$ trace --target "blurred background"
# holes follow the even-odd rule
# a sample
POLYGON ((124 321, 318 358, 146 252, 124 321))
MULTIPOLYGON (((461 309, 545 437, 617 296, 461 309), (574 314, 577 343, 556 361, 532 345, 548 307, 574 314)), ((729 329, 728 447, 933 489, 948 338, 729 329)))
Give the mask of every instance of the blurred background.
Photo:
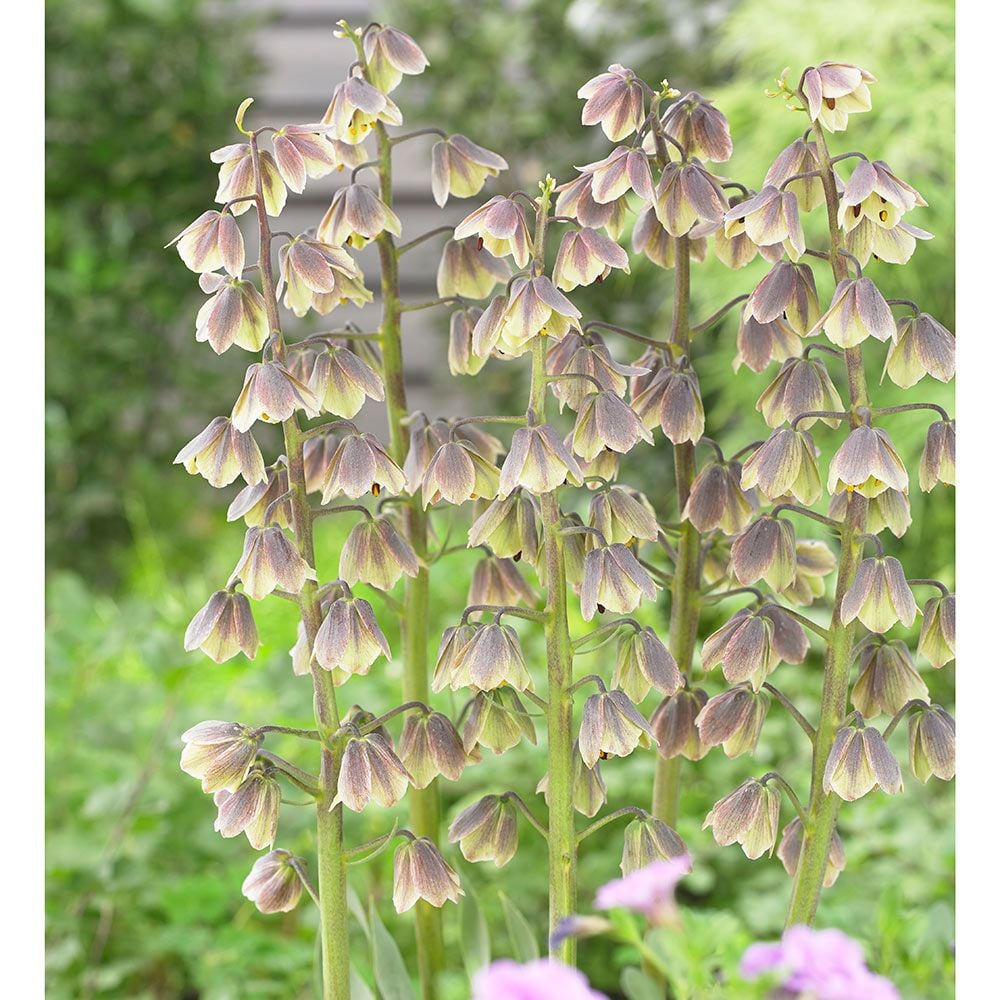
MULTIPOLYGON (((205 717, 307 724, 312 713, 308 683, 291 675, 287 653, 295 635, 289 607, 275 601, 254 607, 264 645, 256 661, 215 664, 181 648, 187 621, 236 564, 243 530, 224 521, 235 487, 217 492, 170 463, 178 449, 236 396, 246 358, 217 358, 193 340, 193 319, 202 297, 192 276, 163 245, 213 202, 217 172, 207 153, 234 140, 232 116, 242 98, 254 95, 253 125, 317 120, 349 61, 348 46, 331 35, 336 19, 389 21, 416 37, 432 65, 393 93, 409 125, 435 124, 504 154, 513 168, 501 184, 531 189, 548 171, 560 180, 608 151, 602 133, 581 127, 576 89, 612 62, 713 98, 730 120, 736 151, 724 173, 757 187, 772 159, 805 126, 764 92, 781 72, 829 58, 855 62, 875 73, 874 109, 832 140, 834 152, 858 149, 886 161, 929 202, 912 220, 935 235, 904 269, 873 262, 867 270, 888 296, 913 298, 950 328, 954 318, 954 9, 942 0, 851 0, 825 6, 770 0, 492 0, 402 0, 380 3, 283 0, 47 0, 47 510, 48 610, 47 869, 49 994, 54 997, 247 998, 312 996, 316 921, 307 906, 278 919, 259 916, 238 890, 253 857, 244 840, 224 841, 212 832, 212 804, 177 766, 180 732, 205 717)), ((900 798, 868 796, 841 814, 849 867, 824 898, 822 920, 862 937, 872 961, 911 997, 952 996, 953 786, 910 778, 900 798)), ((679 831, 699 859, 683 898, 694 913, 686 961, 710 965, 720 950, 780 932, 789 885, 778 860, 748 863, 737 848, 720 850, 699 825, 713 802, 749 774, 777 766, 805 793, 807 764, 800 734, 774 709, 755 761, 729 761, 717 751, 686 770, 679 831)), ((474 382, 447 376, 447 312, 428 309, 405 320, 412 406, 436 414, 490 412, 524 393, 512 366, 489 366, 474 382)), ((710 433, 729 450, 760 436, 765 426, 753 406, 771 374, 732 373, 737 320, 735 311, 695 345, 710 433)), ((497 894, 500 885, 539 929, 544 925, 543 847, 524 829, 519 854, 506 869, 458 864, 493 929, 493 955, 510 954, 497 894)), ((642 259, 630 274, 573 295, 586 315, 661 336, 669 317, 671 276, 642 259)), ((953 496, 941 488, 925 496, 913 484, 911 530, 892 548, 912 575, 953 581, 953 496)), ((407 238, 467 213, 472 201, 437 212, 428 190, 428 146, 417 140, 398 150, 398 205, 407 238)), ((511 787, 532 798, 544 750, 524 745, 444 787, 446 819, 485 790, 511 787)), ((711 259, 692 271, 693 317, 704 317, 761 278, 763 261, 733 274, 711 259)), ((474 559, 461 557, 433 579, 431 634, 439 634, 463 606, 474 559)), ((652 782, 652 758, 641 753, 603 765, 612 809, 652 782)), ((581 899, 617 872, 621 833, 587 843, 581 864, 581 899)), ((352 698, 380 712, 398 701, 399 666, 391 662, 351 686, 352 698)), ((295 232, 317 222, 340 175, 291 197, 282 224, 295 232)), ((820 688, 816 650, 802 668, 782 667, 780 685, 809 714, 820 688)), ((431 298, 439 244, 407 256, 404 296, 431 298)), ((669 461, 626 464, 622 478, 656 496, 671 488, 669 461)), ((926 422, 903 414, 890 431, 915 474, 926 422)), ((280 842, 295 851, 310 852, 309 810, 286 810, 280 842)), ((598 987, 613 993, 620 956, 588 949, 588 969, 598 987)), ((380 909, 413 969, 412 923, 395 918, 387 898, 380 909)), ((352 820, 351 839, 374 837, 390 821, 374 809, 352 820)), ((325 521, 318 541, 321 566, 333 562, 344 528, 325 521)), ((953 703, 953 666, 926 677, 935 701, 953 703)), ((905 396, 951 405, 951 388, 924 381, 905 396)), ((362 894, 385 872, 357 867, 351 876, 362 894)), ((458 949, 459 918, 454 907, 446 914, 448 941, 458 949)), ((736 609, 719 607, 703 621, 705 635, 736 609)), ((875 391, 884 406, 904 399, 888 382, 875 391)), ((384 434, 384 414, 374 407, 361 421, 384 434)), ((871 385, 878 385, 883 357, 869 350, 871 385)), ((368 330, 377 324, 377 304, 356 318, 368 330)), ((645 621, 661 623, 663 607, 645 609, 645 621)), ((833 290, 818 267, 821 300, 833 290)), ((903 726, 892 745, 905 758, 903 726)))

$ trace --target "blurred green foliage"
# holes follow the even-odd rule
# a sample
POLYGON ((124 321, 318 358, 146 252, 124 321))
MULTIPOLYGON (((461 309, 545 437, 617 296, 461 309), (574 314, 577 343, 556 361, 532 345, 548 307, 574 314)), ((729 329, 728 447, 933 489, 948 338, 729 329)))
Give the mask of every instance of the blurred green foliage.
MULTIPOLYGON (((306 725, 311 713, 309 684, 290 675, 287 651, 295 638, 291 609, 279 600, 254 606, 264 644, 258 659, 217 665, 180 647, 186 622, 236 563, 242 531, 224 523, 212 490, 169 465, 177 446, 176 415, 239 374, 194 347, 190 275, 159 248, 207 204, 205 153, 223 142, 252 67, 241 24, 212 22, 196 0, 49 0, 47 281, 49 545, 53 567, 48 596, 47 881, 49 992, 53 998, 304 998, 314 995, 315 915, 309 905, 278 918, 259 916, 238 891, 254 856, 243 840, 224 841, 212 832, 213 804, 177 766, 179 732, 205 717, 306 725)), ((882 0, 875 20, 865 0, 845 0, 832 7, 746 0, 731 3, 485 2, 394 0, 374 12, 416 35, 433 62, 426 77, 404 83, 407 104, 425 120, 467 133, 507 156, 522 188, 549 172, 564 181, 575 165, 605 155, 604 137, 580 126, 576 87, 614 60, 714 98, 731 120, 736 152, 725 173, 756 187, 776 152, 804 128, 801 118, 762 94, 781 71, 832 57, 855 61, 877 74, 873 109, 833 139, 834 152, 857 148, 885 160, 928 199, 913 221, 936 234, 904 269, 874 262, 868 269, 887 295, 913 297, 950 327, 954 309, 953 10, 947 0, 882 0)), ((896 981, 907 999, 953 996, 953 787, 937 781, 922 787, 910 776, 903 797, 872 794, 843 810, 841 828, 850 864, 823 900, 822 921, 860 937, 874 967, 896 981)), ((699 860, 681 895, 692 934, 678 943, 678 965, 712 963, 717 935, 738 942, 779 934, 789 885, 778 860, 748 862, 736 848, 720 849, 699 825, 713 802, 750 773, 778 767, 801 790, 809 780, 803 735, 774 707, 756 759, 729 761, 717 750, 700 764, 686 765, 679 830, 699 860)), ((694 343, 711 434, 731 450, 766 430, 753 405, 770 374, 731 376, 737 317, 734 312, 694 343)), ((527 916, 543 945, 545 845, 524 825, 518 855, 505 870, 456 862, 486 917, 493 957, 514 953, 498 894, 501 889, 527 916)), ((631 274, 573 295, 586 313, 657 335, 669 320, 672 276, 641 261, 631 274)), ((913 526, 902 541, 888 541, 912 574, 953 580, 953 503, 949 491, 921 494, 913 483, 913 526)), ((531 804, 544 759, 544 733, 539 744, 485 759, 459 783, 443 785, 446 820, 484 792, 512 787, 531 804)), ((761 261, 733 274, 711 259, 692 271, 695 319, 759 281, 761 261)), ((350 872, 360 898, 373 891, 382 918, 414 970, 412 919, 395 917, 385 890, 392 854, 350 872)), ((461 555, 433 577, 431 634, 438 635, 463 605, 475 557, 461 555)), ((581 904, 618 869, 622 832, 614 826, 586 844, 581 861, 581 904)), ((614 809, 651 785, 653 758, 642 753, 603 765, 614 809)), ((350 698, 380 712, 398 701, 400 667, 395 660, 350 685, 350 698)), ((817 647, 803 667, 781 667, 777 683, 809 714, 817 708, 821 663, 817 647)), ((621 968, 635 957, 596 939, 584 949, 584 965, 597 986, 613 995, 621 968)), ((669 460, 626 465, 625 478, 660 498, 671 488, 669 460)), ((891 434, 914 471, 926 421, 912 413, 892 419, 891 434)), ((311 856, 310 810, 288 808, 282 820, 281 845, 311 856)), ((880 404, 925 398, 951 407, 951 389, 926 380, 905 396, 888 383, 875 389, 880 404)), ((352 844, 379 834, 392 820, 376 808, 348 821, 352 844)), ((445 910, 448 950, 459 955, 469 900, 445 910)), ((332 567, 344 527, 324 522, 318 538, 320 567, 332 567)), ((926 676, 935 701, 953 704, 953 667, 926 676)), ((370 981, 367 945, 359 925, 351 942, 359 970, 370 981)), ((536 676, 543 652, 532 629, 518 626, 536 676)), ((446 995, 465 1000, 468 980, 456 962, 446 995)), ((705 613, 703 634, 720 625, 737 603, 705 613)), ((882 348, 870 347, 871 385, 878 386, 882 348)), ((642 610, 643 620, 663 626, 663 604, 642 610)), ((816 428, 818 445, 828 457, 835 437, 816 428)), ((829 278, 817 267, 821 298, 833 290, 829 278)), ((608 667, 597 652, 580 669, 608 667)), ((905 758, 904 726, 892 745, 905 758)), ((818 213, 806 231, 822 239, 818 213)))

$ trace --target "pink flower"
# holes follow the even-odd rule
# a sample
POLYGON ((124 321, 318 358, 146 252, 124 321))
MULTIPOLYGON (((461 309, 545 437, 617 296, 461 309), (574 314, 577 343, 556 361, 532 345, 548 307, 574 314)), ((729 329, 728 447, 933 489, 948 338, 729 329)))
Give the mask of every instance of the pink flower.
POLYGON ((473 982, 473 1000, 570 1000, 607 1000, 605 995, 590 988, 588 981, 582 973, 557 961, 548 959, 538 959, 522 965, 508 959, 501 959, 482 969, 475 976, 473 982))
POLYGON ((614 880, 600 887, 595 898, 595 906, 599 909, 625 908, 639 912, 655 923, 670 923, 676 918, 675 888, 680 879, 691 872, 691 858, 685 854, 673 859, 655 861, 620 879, 614 880))

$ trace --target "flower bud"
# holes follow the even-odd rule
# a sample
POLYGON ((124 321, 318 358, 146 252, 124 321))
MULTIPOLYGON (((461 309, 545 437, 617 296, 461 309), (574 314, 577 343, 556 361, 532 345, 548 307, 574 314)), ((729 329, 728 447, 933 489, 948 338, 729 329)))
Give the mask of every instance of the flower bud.
POLYGON ((509 686, 518 691, 534 688, 526 667, 517 632, 510 626, 500 622, 494 621, 488 624, 477 626, 471 638, 457 654, 450 678, 450 685, 454 691, 471 686, 481 691, 491 691, 497 688, 509 686))
POLYGON ((242 894, 254 903, 261 913, 289 912, 296 906, 302 893, 302 881, 294 866, 303 862, 284 849, 276 849, 257 859, 242 886, 242 894))
POLYGON ((645 627, 638 631, 630 629, 618 640, 615 666, 611 682, 614 687, 622 690, 635 703, 641 702, 648 694, 652 686, 665 695, 673 695, 682 687, 683 680, 673 657, 651 628, 645 627))
POLYGON ((919 468, 919 482, 922 491, 928 492, 938 483, 955 486, 956 477, 955 467, 956 459, 956 437, 954 420, 941 420, 931 424, 928 430, 925 446, 921 456, 919 468))
POLYGON ((307 580, 317 581, 316 572, 301 556, 280 527, 251 527, 247 530, 242 554, 229 580, 229 586, 239 579, 246 594, 256 600, 262 599, 278 588, 294 594, 299 593, 307 580))
POLYGON ((861 644, 859 676, 851 694, 851 703, 867 719, 882 712, 893 716, 910 700, 929 701, 929 691, 916 669, 905 643, 901 640, 886 640, 880 636, 871 636, 861 644))
POLYGON ((275 839, 280 808, 281 790, 277 780, 262 770, 256 768, 250 770, 247 776, 232 793, 223 788, 214 793, 219 812, 213 828, 224 838, 231 838, 245 832, 249 842, 254 849, 259 850, 272 846, 275 839))
POLYGON ((527 220, 522 207, 511 198, 497 195, 471 213, 455 227, 454 240, 461 240, 474 235, 479 236, 479 245, 487 250, 494 257, 501 258, 511 254, 518 268, 525 268, 531 253, 531 242, 527 220))
MULTIPOLYGON (((383 232, 387 232, 398 237, 401 233, 401 224, 397 215, 368 187, 359 183, 351 183, 335 191, 330 204, 317 229, 317 240, 334 248, 349 245, 359 250, 383 232)), ((327 287, 316 291, 331 291, 327 287)))
POLYGON ((758 322, 746 309, 741 312, 741 316, 737 334, 737 353, 732 362, 734 373, 744 364, 755 373, 763 372, 773 361, 783 362, 802 353, 802 344, 800 338, 783 319, 777 318, 766 323, 758 322))
POLYGON ((436 280, 438 293, 441 297, 456 296, 477 300, 485 299, 498 284, 505 283, 510 277, 510 268, 506 262, 489 254, 483 254, 478 248, 478 240, 474 235, 463 239, 449 240, 444 247, 438 268, 436 280))
POLYGON ((337 793, 333 805, 341 803, 354 812, 362 811, 371 798, 385 808, 393 806, 404 797, 410 780, 410 776, 386 739, 376 731, 365 736, 349 738, 345 747, 339 774, 337 793))
POLYGON ((890 488, 906 493, 908 489, 908 476, 904 465, 887 433, 881 429, 864 424, 852 430, 831 461, 828 479, 828 488, 831 493, 854 489, 871 499, 890 488))
POLYGON ((283 304, 298 317, 304 316, 309 309, 315 307, 321 314, 331 311, 336 302, 326 302, 324 297, 337 296, 337 298, 371 300, 372 296, 361 285, 361 273, 355 261, 341 246, 318 239, 301 236, 286 243, 279 249, 279 264, 280 276, 278 295, 284 290, 283 304), (352 288, 350 282, 357 282, 360 287, 352 288))
MULTIPOLYGON (((322 121, 334 126, 336 138, 353 146, 363 142, 377 121, 392 125, 402 125, 402 115, 395 103, 364 79, 358 71, 337 85, 322 121)), ((388 82, 388 73, 383 67, 379 74, 381 82, 388 82)))
POLYGON ((378 25, 370 28, 363 34, 366 74, 372 85, 384 94, 391 92, 401 81, 403 74, 412 75, 420 74, 428 64, 425 54, 411 37, 400 30, 388 25, 378 25))
POLYGON ((890 307, 872 280, 867 276, 839 281, 829 308, 810 331, 810 336, 822 329, 832 343, 845 349, 859 345, 870 336, 884 342, 895 336, 896 326, 890 307))
POLYGON ((624 757, 632 753, 644 737, 652 739, 652 732, 647 722, 622 690, 601 691, 588 698, 585 704, 580 728, 579 747, 583 763, 592 768, 597 761, 611 756, 624 757))
POLYGON ((524 738, 534 745, 536 741, 535 729, 531 718, 514 689, 510 687, 502 687, 492 691, 479 691, 475 697, 462 731, 463 743, 467 753, 472 754, 477 744, 486 746, 498 755, 515 746, 524 738))
POLYGON ((907 582, 903 568, 899 561, 893 557, 870 557, 862 560, 854 580, 843 597, 840 612, 843 623, 848 623, 857 619, 872 632, 883 633, 896 623, 901 622, 908 627, 914 623, 917 610, 913 594, 907 582))
POLYGON ((868 85, 877 79, 870 73, 854 65, 827 61, 807 70, 803 78, 802 90, 807 100, 809 117, 813 121, 819 121, 823 127, 832 132, 846 130, 849 114, 868 111, 872 108, 868 85))
POLYGON ((584 620, 591 621, 597 612, 603 613, 607 610, 622 613, 629 613, 637 607, 643 596, 648 600, 655 600, 658 587, 627 546, 620 543, 597 546, 586 554, 580 595, 581 611, 584 620))
POLYGON ((259 639, 249 602, 244 595, 227 590, 221 590, 214 593, 194 617, 186 630, 184 641, 185 651, 192 651, 199 648, 216 663, 224 662, 242 651, 248 659, 254 659, 259 647, 259 639))
MULTIPOLYGON (((573 795, 573 804, 576 811, 589 818, 595 816, 607 801, 607 790, 601 774, 599 761, 592 767, 587 767, 580 754, 578 741, 574 741, 572 752, 572 761, 571 780, 573 795)), ((536 793, 543 794, 548 805, 548 774, 546 773, 539 781, 536 787, 536 793)))
POLYGON ((950 382, 955 373, 955 336, 926 312, 898 320, 894 341, 887 354, 883 375, 888 375, 891 381, 901 388, 910 388, 927 374, 941 382, 950 382))
POLYGON ((815 503, 822 493, 822 483, 816 458, 818 451, 809 432, 780 426, 770 434, 767 440, 748 457, 743 465, 740 484, 744 491, 757 487, 768 498, 775 501, 789 494, 807 506, 815 503))
POLYGON ((823 541, 812 539, 801 539, 796 541, 796 573, 792 584, 782 592, 782 596, 790 602, 802 606, 808 606, 825 594, 825 577, 836 569, 837 561, 829 547, 823 541))
POLYGON ((715 162, 725 162, 731 157, 733 148, 727 119, 713 104, 713 102, 692 90, 670 105, 662 117, 663 130, 681 145, 688 155, 715 162))
POLYGON ((166 246, 176 245, 181 259, 189 269, 197 273, 213 272, 223 268, 233 277, 240 279, 245 262, 244 240, 235 219, 232 214, 210 210, 203 213, 166 246))
POLYGON ((700 470, 691 485, 689 496, 682 513, 682 519, 690 521, 700 533, 704 533, 719 528, 725 535, 733 535, 745 528, 752 515, 752 508, 740 484, 741 463, 711 461, 700 470))
MULTIPOLYGON (((215 201, 221 203, 238 202, 229 206, 228 211, 237 217, 251 208, 250 196, 255 194, 255 173, 249 143, 235 143, 215 150, 209 155, 212 162, 220 164, 219 180, 215 201)), ((275 218, 281 214, 287 199, 287 192, 272 153, 261 149, 259 156, 262 189, 265 211, 268 216, 275 218)))
POLYGON ((347 347, 333 346, 316 357, 309 381, 309 387, 317 398, 323 411, 342 417, 351 418, 360 410, 366 398, 384 401, 384 390, 381 377, 347 347))
MULTIPOLYGON (((775 428, 786 422, 790 423, 803 413, 826 410, 836 412, 843 412, 843 403, 824 363, 819 358, 797 357, 786 360, 776 376, 757 400, 756 407, 770 427, 775 428)), ((796 428, 803 431, 808 430, 818 419, 831 426, 838 426, 838 418, 824 417, 818 418, 808 417, 796 422, 796 428)))
POLYGON ((188 473, 202 475, 213 487, 220 488, 230 484, 240 474, 247 484, 255 484, 265 480, 265 470, 262 456, 258 445, 250 432, 238 430, 228 417, 215 417, 205 429, 183 447, 174 459, 174 464, 183 464, 188 473))
POLYGON ((888 794, 902 793, 903 786, 899 764, 889 749, 881 733, 873 727, 858 728, 849 725, 841 728, 837 733, 827 763, 823 780, 823 790, 828 794, 834 792, 846 801, 853 801, 863 796, 873 788, 877 786, 888 794))
POLYGON ((620 866, 621 871, 624 877, 657 861, 667 861, 688 856, 688 851, 683 841, 675 831, 664 822, 648 814, 644 814, 632 820, 625 828, 623 840, 623 850, 620 866))
POLYGON ((717 179, 695 159, 683 163, 671 162, 664 167, 656 189, 653 204, 658 220, 669 235, 675 237, 687 235, 697 222, 721 222, 728 208, 728 200, 717 179))
POLYGON ((529 493, 517 488, 506 497, 492 501, 489 506, 475 521, 469 531, 469 547, 487 545, 497 557, 513 559, 516 563, 523 557, 533 564, 538 557, 539 545, 537 526, 537 511, 534 500, 529 493))
POLYGON ((231 418, 236 430, 247 432, 258 419, 270 423, 277 423, 287 419, 300 409, 305 411, 308 416, 315 417, 320 413, 320 404, 310 389, 295 378, 280 363, 272 361, 251 364, 246 372, 243 388, 233 408, 231 418))
POLYGON ((427 466, 422 478, 421 487, 422 504, 424 508, 441 500, 457 505, 476 498, 492 499, 496 496, 501 474, 494 465, 477 452, 471 442, 462 440, 449 440, 437 449, 427 466))
POLYGON ((499 485, 499 496, 504 499, 520 486, 537 496, 551 492, 567 481, 576 486, 582 485, 582 473, 576 460, 549 424, 540 426, 520 427, 513 434, 510 449, 501 469, 499 485))
POLYGON ((956 630, 956 600, 954 594, 930 598, 924 606, 922 614, 923 619, 917 649, 917 654, 924 657, 935 669, 940 668, 955 658, 956 630))
POLYGON ((916 778, 925 784, 932 775, 944 780, 951 780, 955 773, 955 720, 939 706, 932 705, 927 708, 916 709, 909 717, 909 753, 911 768, 916 778))
POLYGON ((339 577, 351 587, 361 582, 384 591, 390 590, 404 573, 409 577, 416 577, 420 568, 420 563, 411 545, 399 532, 388 517, 380 515, 361 519, 352 529, 341 550, 339 565, 339 577))
MULTIPOLYGON (((796 816, 783 830, 782 837, 776 852, 790 878, 795 878, 799 862, 803 838, 802 821, 796 816)), ((834 829, 823 881, 824 888, 829 888, 835 883, 840 873, 846 866, 846 859, 841 838, 834 829)))
POLYGON ((426 788, 438 775, 443 775, 453 782, 459 779, 468 761, 460 736, 449 719, 440 712, 409 714, 404 724, 400 740, 399 759, 411 776, 411 782, 414 787, 420 789, 426 788))
POLYGON ((773 850, 777 839, 781 797, 779 791, 755 778, 750 778, 727 796, 715 803, 701 829, 712 828, 714 838, 719 845, 724 846, 739 843, 748 859, 754 860, 773 850))
POLYGON ((368 492, 377 497, 384 492, 391 495, 397 495, 406 489, 406 476, 374 435, 356 431, 344 436, 340 441, 328 465, 323 482, 322 502, 326 504, 341 494, 356 500, 368 492))
POLYGON ((557 197, 554 214, 575 218, 581 225, 593 228, 604 228, 612 239, 618 240, 625 228, 628 197, 624 196, 605 203, 598 203, 593 196, 593 174, 583 173, 576 178, 556 188, 557 197))
POLYGON ((782 243, 790 258, 797 261, 805 251, 805 242, 795 196, 786 190, 782 192, 772 185, 766 185, 760 192, 724 212, 724 231, 727 237, 744 231, 757 247, 770 247, 782 243))
POLYGON ((344 597, 333 601, 317 633, 313 647, 313 656, 322 668, 333 672, 336 685, 342 683, 352 674, 366 675, 375 660, 381 655, 391 659, 390 648, 368 602, 360 598, 344 597))
POLYGON ((538 597, 519 571, 513 560, 489 555, 478 562, 473 573, 468 596, 468 605, 488 605, 499 606, 524 604, 530 607, 537 602, 538 597))
POLYGON ((807 264, 798 264, 785 260, 779 260, 756 287, 747 301, 746 312, 760 323, 769 323, 781 317, 798 336, 805 336, 815 327, 820 315, 818 296, 812 270, 807 264))
POLYGON ((796 568, 796 557, 794 529, 789 521, 765 514, 752 522, 736 539, 732 547, 731 558, 732 570, 741 585, 748 586, 763 578, 775 591, 783 591, 793 582, 796 568))
POLYGON ((762 691, 755 691, 749 683, 742 683, 710 699, 698 715, 696 722, 703 745, 710 747, 721 744, 727 757, 734 758, 744 753, 755 751, 770 703, 770 696, 762 691))
POLYGON ((199 309, 196 319, 196 341, 200 343, 208 342, 216 354, 222 354, 235 344, 245 350, 255 353, 261 351, 271 332, 263 298, 251 282, 210 273, 201 275, 199 284, 203 291, 212 296, 199 309))
POLYGON ((463 856, 470 862, 493 861, 497 868, 503 867, 510 861, 517 849, 518 837, 516 807, 510 799, 502 795, 490 794, 460 812, 448 829, 448 843, 458 843, 463 856))
POLYGON ((695 721, 697 716, 709 698, 703 690, 683 688, 672 696, 665 697, 654 711, 650 719, 650 726, 660 754, 665 759, 681 756, 693 761, 700 760, 710 748, 702 743, 695 721))
POLYGON ((456 134, 436 142, 432 148, 432 163, 431 184, 433 197, 439 207, 444 207, 450 194, 458 198, 470 198, 481 191, 487 179, 498 176, 499 172, 508 169, 508 164, 503 157, 472 142, 463 135, 456 134))
POLYGON ((816 150, 815 141, 798 138, 781 152, 769 168, 764 180, 764 185, 771 185, 780 189, 789 178, 804 174, 809 175, 789 182, 783 190, 790 191, 796 198, 801 210, 808 213, 825 201, 822 178, 816 173, 821 166, 816 150))
POLYGON ((658 425, 673 444, 699 441, 704 432, 704 412, 697 377, 692 370, 683 371, 668 367, 660 367, 648 380, 639 392, 633 384, 632 405, 645 427, 651 430, 658 425))
POLYGON ((612 268, 618 268, 629 274, 630 270, 628 255, 615 241, 594 229, 585 227, 578 230, 572 229, 566 232, 561 241, 553 271, 553 281, 556 287, 564 291, 571 291, 579 286, 602 282, 609 276, 612 268))
POLYGON ((241 724, 211 720, 200 723, 182 734, 181 739, 185 745, 180 758, 180 767, 186 773, 201 780, 204 793, 213 793, 221 789, 233 791, 242 783, 255 759, 263 740, 261 733, 241 724))
POLYGON ((435 907, 441 908, 447 901, 458 902, 459 897, 463 895, 458 875, 444 860, 433 841, 425 836, 406 841, 398 847, 394 855, 393 904, 397 913, 407 912, 418 900, 423 900, 435 907))
POLYGON ((642 86, 632 70, 616 63, 608 67, 608 71, 593 78, 578 89, 577 97, 586 101, 582 110, 581 119, 583 125, 590 126, 600 124, 609 141, 618 142, 640 129, 644 116, 644 102, 642 86))
MULTIPOLYGON (((632 231, 632 246, 635 253, 642 253, 654 264, 664 269, 671 269, 675 266, 676 254, 676 240, 663 226, 657 216, 655 207, 651 205, 639 214, 632 231)), ((697 226, 688 233, 690 255, 692 260, 704 261, 707 254, 707 242, 704 236, 695 235, 702 226, 697 226)), ((753 257, 758 252, 753 246, 753 257)))

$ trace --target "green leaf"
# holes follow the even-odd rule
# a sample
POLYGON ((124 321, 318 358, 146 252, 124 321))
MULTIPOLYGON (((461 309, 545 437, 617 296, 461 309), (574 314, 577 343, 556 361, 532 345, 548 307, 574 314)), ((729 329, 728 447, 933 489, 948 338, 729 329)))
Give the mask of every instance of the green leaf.
POLYGON ((530 924, 522 913, 503 891, 498 893, 502 905, 508 933, 513 952, 513 956, 519 963, 525 963, 538 958, 540 954, 539 948, 530 924))
POLYGON ((620 981, 623 993, 630 1000, 663 1000, 664 994, 663 987, 637 967, 627 967, 622 973, 620 981))
POLYGON ((235 118, 235 123, 238 130, 244 134, 251 134, 243 128, 243 121, 245 114, 249 108, 254 102, 254 98, 246 98, 241 103, 237 111, 235 118))
POLYGON ((351 1000, 375 1000, 375 996, 371 989, 352 965, 350 968, 350 982, 351 1000))
POLYGON ((347 899, 348 907, 350 911, 360 925, 365 936, 370 942, 371 934, 366 913, 364 906, 357 893, 351 885, 347 886, 347 899))
POLYGON ((371 932, 372 958, 376 985, 383 1000, 415 1000, 415 995, 401 954, 395 942, 385 927, 372 902, 369 912, 369 921, 371 932))
POLYGON ((489 963, 491 953, 490 946, 489 931, 475 892, 466 884, 466 894, 460 908, 462 954, 467 974, 471 979, 478 970, 489 963))

